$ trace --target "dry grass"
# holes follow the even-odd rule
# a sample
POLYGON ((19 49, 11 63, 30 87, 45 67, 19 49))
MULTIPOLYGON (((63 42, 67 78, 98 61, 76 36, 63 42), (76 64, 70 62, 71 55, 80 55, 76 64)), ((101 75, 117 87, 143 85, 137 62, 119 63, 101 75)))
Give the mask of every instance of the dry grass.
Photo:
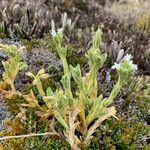
POLYGON ((117 18, 122 21, 126 21, 135 22, 136 18, 140 15, 145 13, 145 12, 149 11, 150 5, 149 0, 121 0, 118 2, 113 3, 110 7, 110 5, 106 5, 105 9, 113 14, 117 18))

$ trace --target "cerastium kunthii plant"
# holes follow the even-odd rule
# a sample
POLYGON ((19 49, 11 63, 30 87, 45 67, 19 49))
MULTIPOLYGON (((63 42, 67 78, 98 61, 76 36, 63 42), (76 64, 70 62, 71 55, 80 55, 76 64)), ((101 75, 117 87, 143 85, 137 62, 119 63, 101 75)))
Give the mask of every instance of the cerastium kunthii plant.
MULTIPOLYGON (((119 64, 115 63, 115 65, 111 68, 116 68, 119 76, 117 82, 112 91, 109 97, 104 98, 103 94, 99 95, 97 93, 98 89, 97 84, 97 77, 98 71, 103 65, 107 58, 107 55, 102 53, 99 47, 101 40, 102 32, 99 28, 93 37, 92 46, 87 52, 86 56, 88 60, 89 68, 89 72, 84 75, 82 74, 81 69, 79 64, 75 67, 69 66, 66 59, 67 51, 68 50, 67 46, 63 46, 63 29, 58 29, 58 32, 52 28, 52 34, 56 47, 56 49, 61 60, 63 65, 64 74, 62 77, 61 81, 63 88, 58 89, 54 91, 48 86, 46 93, 41 89, 43 89, 40 81, 40 77, 37 78, 30 73, 26 74, 30 76, 39 81, 40 85, 37 85, 37 88, 45 103, 48 109, 41 111, 45 111, 45 113, 41 112, 41 116, 53 116, 54 120, 59 122, 63 126, 63 131, 54 131, 59 133, 63 139, 68 141, 72 149, 78 149, 86 147, 91 141, 93 137, 92 135, 101 124, 104 120, 112 116, 115 116, 116 112, 114 105, 113 107, 107 107, 112 103, 114 98, 116 97, 120 90, 128 81, 132 76, 137 69, 137 66, 133 64, 131 59, 131 55, 126 55, 119 64), (77 85, 77 88, 75 93, 72 92, 71 87, 71 79, 72 77, 77 85)), ((34 107, 39 107, 38 103, 34 107)), ((47 77, 46 73, 43 78, 47 77)), ((56 128, 54 126, 53 130, 56 128)), ((39 73, 36 75, 39 76, 39 73)))
POLYGON ((22 60, 21 51, 25 48, 23 47, 18 48, 14 45, 6 45, 0 44, 0 49, 4 51, 8 56, 8 60, 4 61, 2 61, 3 67, 4 67, 4 71, 2 75, 2 80, 0 86, 0 92, 1 90, 2 94, 6 94, 4 95, 8 97, 6 98, 10 98, 15 94, 20 94, 18 93, 20 92, 16 91, 14 83, 17 75, 19 72, 19 71, 23 70, 27 68, 27 64, 24 62, 22 60), (4 89, 8 86, 10 86, 10 90, 6 90, 4 89))
POLYGON ((116 69, 118 74, 118 79, 111 92, 109 97, 103 97, 103 94, 98 95, 97 77, 99 69, 102 67, 107 58, 107 55, 102 53, 99 47, 101 40, 102 33, 101 29, 98 29, 93 37, 91 48, 87 52, 86 56, 88 60, 89 72, 83 75, 79 64, 75 67, 69 66, 66 58, 68 47, 64 46, 63 39, 63 29, 55 30, 54 31, 52 27, 52 34, 58 54, 62 62, 64 73, 62 77, 61 81, 63 88, 59 88, 54 91, 49 87, 47 88, 46 92, 44 91, 41 80, 49 77, 48 76, 43 69, 38 72, 37 75, 33 75, 30 71, 26 74, 33 78, 33 85, 36 85, 39 93, 43 100, 43 104, 41 105, 32 91, 27 95, 23 95, 23 98, 29 103, 25 104, 22 104, 22 106, 36 108, 32 110, 38 110, 37 115, 43 118, 52 118, 51 130, 54 136, 54 134, 62 140, 67 140, 73 150, 83 149, 92 142, 93 135, 96 131, 103 121, 112 116, 115 117, 116 111, 114 106, 108 107, 113 101, 121 89, 128 81, 133 75, 137 68, 133 63, 131 59, 131 55, 127 55, 121 60, 119 64, 115 63, 115 64, 112 68, 116 69), (72 92, 71 85, 71 81, 72 77, 77 86, 75 94, 72 92), (58 131, 55 126, 56 121, 62 126, 58 131))

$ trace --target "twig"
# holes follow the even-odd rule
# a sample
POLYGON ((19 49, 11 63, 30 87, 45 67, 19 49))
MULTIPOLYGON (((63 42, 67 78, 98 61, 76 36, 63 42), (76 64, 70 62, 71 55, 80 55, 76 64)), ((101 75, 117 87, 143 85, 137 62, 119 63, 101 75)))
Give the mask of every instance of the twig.
POLYGON ((20 138, 26 138, 38 136, 48 136, 46 135, 53 136, 57 136, 57 134, 55 133, 49 132, 45 132, 47 133, 43 133, 35 134, 35 133, 24 135, 10 136, 1 137, 0 140, 0 141, 3 140, 13 139, 20 138))

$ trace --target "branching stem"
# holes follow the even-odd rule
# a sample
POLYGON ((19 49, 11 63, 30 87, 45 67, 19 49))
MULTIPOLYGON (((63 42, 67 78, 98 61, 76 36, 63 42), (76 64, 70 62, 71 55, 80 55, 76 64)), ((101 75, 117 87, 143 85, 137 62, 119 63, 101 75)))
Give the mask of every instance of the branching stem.
POLYGON ((4 140, 13 139, 23 138, 27 138, 39 136, 59 136, 57 133, 47 132, 46 133, 42 133, 36 134, 35 133, 24 135, 8 136, 2 137, 1 136, 0 141, 4 140))

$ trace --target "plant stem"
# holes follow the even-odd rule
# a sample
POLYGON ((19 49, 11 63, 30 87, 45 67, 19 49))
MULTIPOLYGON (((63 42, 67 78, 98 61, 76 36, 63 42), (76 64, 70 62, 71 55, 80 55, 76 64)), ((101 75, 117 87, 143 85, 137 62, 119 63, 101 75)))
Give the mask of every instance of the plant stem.
POLYGON ((12 82, 10 84, 12 91, 16 91, 14 83, 14 80, 12 80, 12 82))
POLYGON ((66 58, 65 58, 60 59, 62 60, 63 66, 64 74, 68 74, 69 73, 69 69, 68 64, 66 58))
POLYGON ((79 98, 80 104, 79 106, 81 107, 79 107, 80 109, 79 115, 82 122, 82 127, 83 125, 82 132, 83 134, 87 128, 87 125, 85 117, 85 110, 84 112, 85 109, 83 104, 84 104, 83 100, 84 102, 84 96, 82 92, 80 92, 80 98, 79 96, 80 100, 79 98))
MULTIPOLYGON (((63 58, 61 58, 61 59, 63 63, 63 65, 64 75, 68 75, 70 73, 67 61, 65 57, 63 58)), ((68 95, 72 100, 73 97, 71 89, 71 85, 69 85, 69 89, 68 87, 65 92, 67 96, 68 95)), ((69 80, 68 84, 70 82, 69 80)))
POLYGON ((10 136, 1 137, 0 140, 0 141, 3 140, 13 139, 24 138, 34 137, 39 136, 49 136, 47 135, 52 136, 58 136, 57 133, 47 132, 46 133, 42 133, 36 134, 35 133, 24 135, 10 136))
POLYGON ((90 93, 92 99, 92 96, 97 97, 97 90, 94 89, 97 89, 97 72, 95 68, 93 67, 91 70, 91 71, 90 75, 91 73, 90 77, 91 75, 90 80, 90 84, 92 91, 91 95, 90 93))
POLYGON ((120 79, 120 75, 118 79, 118 80, 113 89, 109 97, 105 102, 103 106, 106 107, 110 105, 115 97, 117 96, 119 92, 123 85, 122 86, 120 79))

